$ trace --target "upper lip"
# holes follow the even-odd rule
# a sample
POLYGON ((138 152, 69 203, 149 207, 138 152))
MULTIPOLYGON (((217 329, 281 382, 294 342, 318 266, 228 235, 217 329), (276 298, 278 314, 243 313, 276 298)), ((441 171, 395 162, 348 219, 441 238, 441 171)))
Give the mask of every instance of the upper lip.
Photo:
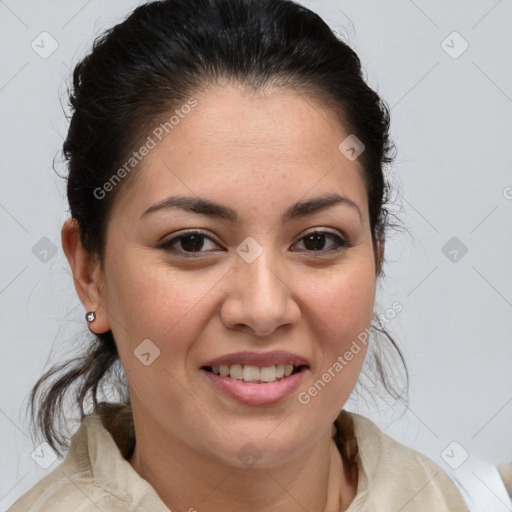
POLYGON ((229 366, 237 364, 244 365, 251 365, 260 367, 271 366, 279 364, 292 364, 295 366, 309 366, 306 359, 298 355, 289 352, 283 351, 255 352, 253 351, 243 351, 224 355, 208 361, 201 366, 229 366))

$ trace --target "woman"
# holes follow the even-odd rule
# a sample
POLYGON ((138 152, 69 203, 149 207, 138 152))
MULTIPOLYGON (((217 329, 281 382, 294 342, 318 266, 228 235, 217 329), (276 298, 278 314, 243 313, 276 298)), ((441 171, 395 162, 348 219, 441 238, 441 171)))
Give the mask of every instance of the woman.
POLYGON ((80 408, 92 396, 95 412, 84 416, 63 463, 12 506, 12 511, 31 510, 262 511, 466 510, 463 499, 450 479, 431 460, 393 441, 368 420, 342 410, 359 377, 367 350, 377 282, 384 259, 387 190, 382 167, 391 160, 388 109, 363 80, 359 59, 314 12, 285 0, 169 0, 143 5, 97 41, 91 54, 76 67, 71 102, 73 110, 64 152, 69 162, 68 193, 71 215, 62 228, 62 242, 94 341, 90 351, 51 382, 55 372, 41 378, 32 394, 32 404, 48 443, 57 450, 64 445, 56 425, 65 390, 76 383, 80 408), (129 386, 124 404, 98 404, 97 391, 119 371, 118 360, 129 386))

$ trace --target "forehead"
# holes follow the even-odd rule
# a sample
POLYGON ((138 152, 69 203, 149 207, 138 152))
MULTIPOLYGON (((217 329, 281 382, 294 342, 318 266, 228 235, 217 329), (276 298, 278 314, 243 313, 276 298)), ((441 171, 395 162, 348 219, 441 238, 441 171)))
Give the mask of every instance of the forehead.
MULTIPOLYGON (((189 144, 194 147, 198 159, 207 159, 207 154, 224 152, 229 161, 238 158, 245 162, 245 157, 251 155, 251 161, 265 161, 269 164, 289 161, 322 163, 337 154, 340 138, 344 137, 343 128, 334 115, 311 98, 288 89, 277 88, 254 92, 241 87, 226 86, 215 87, 196 97, 198 105, 182 122, 178 136, 183 144, 176 154, 184 156, 185 144, 189 144)), ((169 140, 169 150, 173 141, 169 140)))
POLYGON ((358 202, 362 212, 366 212, 366 194, 359 161, 349 161, 339 150, 339 145, 348 135, 335 113, 308 96, 287 89, 271 89, 255 92, 240 87, 228 86, 216 86, 194 96, 197 105, 190 109, 183 109, 180 116, 170 113, 163 121, 173 120, 166 125, 168 133, 161 129, 148 133, 155 144, 138 167, 116 201, 130 206, 144 208, 168 195, 179 192, 249 205, 257 194, 261 205, 267 197, 272 204, 276 204, 276 198, 291 202, 311 192, 340 192, 358 202), (154 133, 165 135, 160 140, 154 133))

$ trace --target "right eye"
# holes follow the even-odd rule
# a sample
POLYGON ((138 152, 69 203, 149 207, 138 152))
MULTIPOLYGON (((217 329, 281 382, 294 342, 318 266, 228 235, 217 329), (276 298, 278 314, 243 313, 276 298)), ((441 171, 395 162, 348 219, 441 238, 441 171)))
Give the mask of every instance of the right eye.
POLYGON ((195 230, 193 231, 186 232, 165 241, 158 246, 160 248, 168 252, 173 253, 187 257, 195 253, 211 252, 211 250, 201 250, 209 243, 218 248, 218 246, 215 241, 211 237, 200 231, 195 230))

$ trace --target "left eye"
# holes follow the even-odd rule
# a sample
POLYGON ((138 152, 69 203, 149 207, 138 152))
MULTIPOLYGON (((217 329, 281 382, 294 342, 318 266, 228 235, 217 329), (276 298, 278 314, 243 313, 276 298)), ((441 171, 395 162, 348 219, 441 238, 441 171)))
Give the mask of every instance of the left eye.
POLYGON ((314 231, 304 236, 300 239, 299 244, 302 243, 306 251, 311 252, 323 252, 331 250, 337 250, 348 246, 348 243, 341 237, 333 233, 326 231, 314 231), (334 249, 325 248, 326 241, 330 239, 333 243, 334 249))

